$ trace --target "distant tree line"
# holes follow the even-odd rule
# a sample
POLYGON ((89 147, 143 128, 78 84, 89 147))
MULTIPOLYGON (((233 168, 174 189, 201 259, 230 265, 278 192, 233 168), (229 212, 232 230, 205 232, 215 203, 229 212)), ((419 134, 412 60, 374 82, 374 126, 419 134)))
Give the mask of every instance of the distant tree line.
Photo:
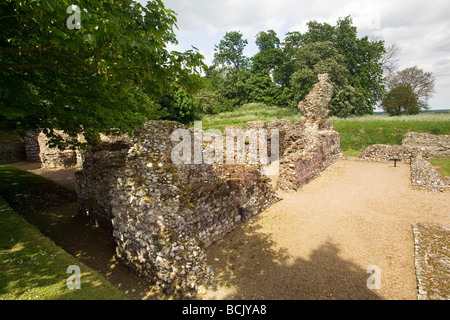
POLYGON ((248 59, 243 53, 248 42, 239 31, 229 31, 215 48, 214 60, 204 79, 204 87, 196 96, 200 111, 207 113, 214 113, 231 110, 245 103, 258 102, 281 107, 295 108, 299 101, 303 100, 316 82, 320 73, 328 73, 335 89, 331 105, 331 115, 342 116, 372 114, 376 103, 383 97, 385 90, 383 83, 383 58, 386 51, 384 41, 380 40, 371 41, 368 37, 358 38, 356 27, 352 25, 351 16, 338 20, 335 26, 314 21, 308 22, 308 31, 302 34, 298 32, 288 32, 282 42, 273 30, 259 32, 256 36, 256 44, 260 52, 248 59))

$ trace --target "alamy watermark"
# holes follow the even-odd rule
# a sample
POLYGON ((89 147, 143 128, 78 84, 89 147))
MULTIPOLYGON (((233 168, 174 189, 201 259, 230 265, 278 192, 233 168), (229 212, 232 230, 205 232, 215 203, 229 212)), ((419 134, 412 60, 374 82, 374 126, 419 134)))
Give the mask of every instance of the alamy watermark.
POLYGON ((264 166, 269 165, 271 170, 278 170, 279 162, 279 129, 272 129, 270 132, 270 157, 269 154, 269 143, 268 130, 264 128, 253 129, 231 128, 227 128, 224 135, 218 130, 214 129, 203 131, 201 121, 194 122, 194 131, 193 136, 190 130, 184 129, 178 129, 173 132, 171 136, 171 141, 177 143, 171 151, 171 158, 173 163, 177 165, 187 164, 260 164, 264 166))
POLYGON ((81 9, 76 5, 72 5, 67 8, 67 14, 71 14, 67 20, 66 23, 67 27, 72 30, 76 29, 77 30, 81 29, 81 9))
POLYGON ((70 290, 78 289, 77 290, 81 289, 81 271, 79 266, 75 265, 70 265, 67 269, 67 273, 72 275, 68 277, 68 278, 66 282, 67 288, 70 290))
POLYGON ((371 290, 377 290, 381 289, 381 269, 377 266, 369 266, 367 269, 366 273, 370 275, 368 279, 366 284, 368 289, 371 290))

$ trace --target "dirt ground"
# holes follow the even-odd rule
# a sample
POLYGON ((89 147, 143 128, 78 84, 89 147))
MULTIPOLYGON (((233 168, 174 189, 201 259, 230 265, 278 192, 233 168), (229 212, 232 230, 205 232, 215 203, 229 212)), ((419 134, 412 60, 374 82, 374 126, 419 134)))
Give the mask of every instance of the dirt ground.
POLYGON ((355 160, 343 160, 333 165, 320 176, 297 193, 280 193, 284 199, 271 207, 246 226, 230 235, 224 240, 209 248, 208 256, 222 287, 215 292, 208 292, 206 298, 276 299, 417 299, 417 287, 414 260, 414 243, 412 229, 412 223, 429 222, 450 225, 450 192, 436 194, 411 189, 409 165, 401 164, 394 168, 392 164, 362 162, 355 160), (372 270, 377 270, 379 289, 368 290, 367 283, 372 270))
MULTIPOLYGON (((329 168, 318 178, 296 193, 280 193, 283 200, 274 205, 246 225, 236 230, 208 249, 208 258, 216 275, 218 287, 207 291, 201 298, 208 299, 378 299, 417 299, 417 287, 414 262, 414 246, 412 223, 428 222, 450 226, 450 193, 431 193, 411 189, 409 165, 401 164, 394 168, 393 164, 371 163, 354 160, 342 160, 329 168), (373 284, 379 285, 379 289, 368 289, 368 278, 377 280, 373 284)), ((114 245, 108 235, 99 236, 100 230, 87 231, 77 219, 75 208, 66 208, 65 221, 67 232, 62 231, 58 224, 64 214, 60 212, 52 214, 49 222, 44 222, 47 226, 47 233, 64 248, 78 257, 86 264, 104 273, 109 280, 119 286, 134 299, 154 299, 164 298, 150 289, 114 260, 114 245), (73 236, 64 235, 69 231, 73 233, 85 233, 77 241, 78 248, 73 247, 73 236), (80 224, 78 228, 72 227, 73 223, 80 224)), ((46 171, 35 168, 27 168, 32 172, 45 176, 67 186, 73 185, 73 171, 46 171)), ((14 164, 26 170, 26 165, 14 164)))

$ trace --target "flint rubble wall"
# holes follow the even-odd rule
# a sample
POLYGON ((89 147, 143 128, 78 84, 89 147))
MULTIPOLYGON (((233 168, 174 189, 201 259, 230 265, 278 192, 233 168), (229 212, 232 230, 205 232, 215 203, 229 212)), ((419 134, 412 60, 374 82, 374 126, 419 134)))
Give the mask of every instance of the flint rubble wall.
MULTIPOLYGON (((117 256, 134 271, 169 292, 187 296, 194 294, 203 286, 211 285, 213 278, 213 272, 206 262, 205 248, 281 199, 275 192, 269 177, 265 175, 265 161, 259 157, 257 162, 250 161, 266 147, 267 156, 272 158, 273 164, 278 162, 280 170, 277 187, 286 191, 298 190, 341 156, 339 134, 333 130, 328 118, 328 109, 333 89, 326 76, 321 76, 320 80, 303 104, 298 106, 304 117, 294 125, 287 120, 278 120, 267 123, 263 121, 248 122, 244 142, 245 157, 243 162, 228 164, 225 152, 221 162, 191 164, 174 162, 172 152, 180 141, 174 142, 172 134, 179 129, 186 131, 186 127, 180 123, 168 121, 150 121, 135 130, 133 138, 129 143, 108 144, 92 149, 86 153, 82 171, 77 174, 77 190, 80 206, 80 213, 111 230, 116 242, 117 256), (249 132, 266 133, 265 142, 258 141, 255 149, 249 132), (279 152, 279 159, 274 159, 274 152, 279 152), (272 150, 277 141, 279 149, 272 150)), ((189 128, 188 136, 183 136, 193 144, 193 148, 181 152, 183 156, 195 156, 196 143, 203 147, 202 156, 215 154, 217 145, 198 136, 199 132, 189 128)), ((224 133, 211 140, 226 148, 227 135, 231 135, 233 130, 243 132, 244 128, 228 127, 224 133)))

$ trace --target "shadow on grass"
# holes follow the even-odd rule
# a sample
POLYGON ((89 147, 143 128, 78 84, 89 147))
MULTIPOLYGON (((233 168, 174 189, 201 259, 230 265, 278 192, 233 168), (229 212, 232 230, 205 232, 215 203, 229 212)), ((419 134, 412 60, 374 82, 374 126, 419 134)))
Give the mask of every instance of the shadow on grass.
POLYGON ((39 210, 44 210, 55 206, 73 202, 77 200, 75 192, 59 185, 45 178, 11 166, 2 166, 0 168, 0 194, 14 210, 20 213, 25 212, 29 214, 37 212, 39 210))
POLYGON ((36 227, 25 221, 20 215, 14 212, 0 197, 0 299, 11 300, 15 299, 25 300, 60 299, 58 298, 83 300, 90 299, 127 299, 126 295, 115 288, 101 276, 58 247, 48 238, 43 236, 36 227), (82 275, 83 290, 68 290, 66 281, 68 277, 67 268, 71 265, 76 265, 80 267, 82 275))
POLYGON ((30 223, 38 228, 40 232, 54 241, 56 245, 62 247, 65 251, 78 259, 87 266, 100 273, 123 292, 133 299, 158 299, 162 297, 159 291, 155 290, 151 285, 134 274, 115 259, 115 242, 112 234, 96 227, 91 226, 87 220, 78 215, 78 205, 75 192, 58 185, 52 181, 22 170, 9 166, 0 166, 0 195, 8 202, 11 207, 30 223))
POLYGON ((376 292, 367 288, 367 281, 370 275, 366 271, 356 264, 341 258, 339 254, 340 248, 330 239, 309 254, 308 258, 293 258, 285 248, 278 248, 269 235, 259 232, 260 227, 254 223, 228 235, 222 242, 211 246, 208 250, 208 258, 214 269, 218 286, 228 287, 226 296, 217 294, 214 298, 242 299, 273 300, 377 300, 382 299, 376 292))

